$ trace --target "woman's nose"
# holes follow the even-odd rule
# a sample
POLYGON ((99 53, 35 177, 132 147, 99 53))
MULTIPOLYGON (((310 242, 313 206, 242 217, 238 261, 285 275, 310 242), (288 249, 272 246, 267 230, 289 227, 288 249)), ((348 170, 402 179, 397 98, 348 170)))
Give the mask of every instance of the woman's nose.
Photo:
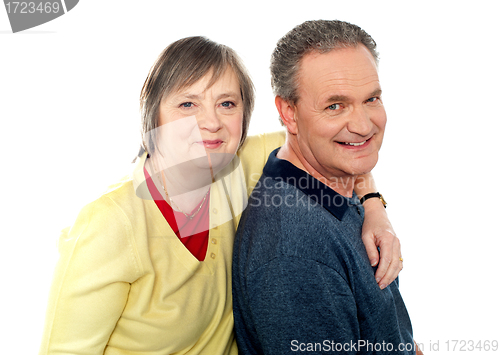
POLYGON ((214 110, 204 110, 203 112, 199 113, 195 116, 197 116, 198 125, 201 130, 206 130, 210 132, 216 132, 221 129, 222 125, 222 123, 218 116, 216 111, 214 110))

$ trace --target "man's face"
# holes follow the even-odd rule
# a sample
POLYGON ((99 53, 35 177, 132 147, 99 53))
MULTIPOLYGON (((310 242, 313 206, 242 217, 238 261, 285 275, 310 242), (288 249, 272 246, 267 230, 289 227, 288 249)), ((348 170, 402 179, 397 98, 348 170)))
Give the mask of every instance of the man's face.
POLYGON ((386 122, 386 114, 381 99, 381 91, 376 64, 369 50, 363 44, 356 47, 334 50, 324 54, 315 52, 308 54, 302 59, 299 72, 298 87, 299 99, 295 106, 294 117, 297 127, 297 142, 300 150, 301 160, 305 160, 309 166, 328 179, 366 173, 372 170, 378 159, 378 152, 381 146, 386 122))

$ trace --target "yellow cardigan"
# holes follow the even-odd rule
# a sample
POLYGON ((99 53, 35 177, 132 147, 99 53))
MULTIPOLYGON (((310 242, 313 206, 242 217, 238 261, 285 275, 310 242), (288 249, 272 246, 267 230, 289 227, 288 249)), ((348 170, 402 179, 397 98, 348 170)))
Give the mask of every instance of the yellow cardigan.
MULTIPOLYGON (((143 168, 145 155, 137 164, 133 175, 112 186, 99 198, 83 208, 72 227, 63 231, 59 241, 60 254, 51 291, 40 354, 146 354, 150 355, 181 354, 238 354, 234 338, 231 289, 231 267, 233 240, 239 217, 231 218, 231 207, 238 212, 257 182, 270 152, 284 143, 284 133, 279 133, 249 137, 238 154, 242 164, 233 166, 233 173, 213 184, 210 193, 210 218, 209 245, 205 260, 201 263, 183 246, 166 221, 145 188, 143 168), (226 194, 231 191, 230 206, 226 194)), ((238 164, 236 158, 231 164, 238 164)))

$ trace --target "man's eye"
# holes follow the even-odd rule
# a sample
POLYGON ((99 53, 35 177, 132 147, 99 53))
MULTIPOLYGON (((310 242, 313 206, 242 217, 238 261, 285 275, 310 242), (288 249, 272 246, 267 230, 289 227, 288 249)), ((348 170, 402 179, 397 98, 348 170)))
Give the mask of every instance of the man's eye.
POLYGON ((369 99, 368 98, 367 102, 371 103, 375 102, 379 100, 379 97, 373 97, 369 99))
POLYGON ((327 109, 332 110, 337 110, 341 108, 340 104, 333 104, 327 107, 329 108, 327 109))

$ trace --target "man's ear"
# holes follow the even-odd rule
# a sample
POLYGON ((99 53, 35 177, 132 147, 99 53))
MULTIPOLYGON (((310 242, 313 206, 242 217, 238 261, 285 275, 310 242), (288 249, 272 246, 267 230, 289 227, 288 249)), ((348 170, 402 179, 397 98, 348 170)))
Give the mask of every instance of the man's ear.
POLYGON ((279 96, 275 96, 275 104, 280 116, 283 123, 291 134, 297 134, 297 124, 295 120, 295 114, 296 108, 294 104, 289 102, 285 100, 279 96))

